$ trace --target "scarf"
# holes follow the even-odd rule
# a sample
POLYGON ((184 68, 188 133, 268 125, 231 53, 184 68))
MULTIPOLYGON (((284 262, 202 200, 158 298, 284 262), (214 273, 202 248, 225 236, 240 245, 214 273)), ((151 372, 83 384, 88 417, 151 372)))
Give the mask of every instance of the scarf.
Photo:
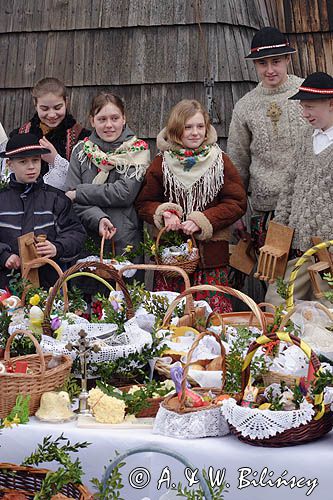
POLYGON ((138 182, 142 180, 150 161, 150 153, 146 142, 137 138, 127 126, 116 142, 111 143, 101 140, 94 130, 90 137, 83 140, 83 147, 78 156, 79 161, 82 163, 86 158, 97 167, 98 173, 92 181, 93 184, 103 184, 107 181, 110 171, 114 169, 119 173, 129 178, 135 177, 138 182))
POLYGON ((185 214, 187 215, 194 211, 203 211, 206 207, 217 195, 222 188, 224 183, 224 167, 222 151, 216 143, 217 137, 215 129, 211 126, 207 134, 207 140, 196 150, 181 148, 177 145, 169 142, 166 137, 166 129, 162 130, 157 139, 157 144, 159 148, 163 153, 162 168, 163 174, 164 194, 170 201, 182 206, 185 214))

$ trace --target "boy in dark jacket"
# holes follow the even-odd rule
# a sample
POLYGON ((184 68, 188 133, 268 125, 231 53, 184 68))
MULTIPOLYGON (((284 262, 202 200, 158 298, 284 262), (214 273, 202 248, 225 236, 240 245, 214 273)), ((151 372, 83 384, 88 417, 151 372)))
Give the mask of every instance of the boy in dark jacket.
MULTIPOLYGON (((72 209, 70 200, 59 190, 45 184, 40 174, 41 170, 41 155, 50 151, 40 145, 37 137, 29 133, 15 135, 8 141, 5 152, 1 153, 1 156, 8 159, 8 166, 11 173, 8 185, 0 191, 0 283, 1 289, 9 283, 7 273, 12 269, 19 269, 21 265, 20 258, 18 254, 18 237, 30 232, 34 232, 35 236, 42 234, 46 235, 46 240, 36 244, 37 253, 41 257, 47 257, 59 262, 72 260, 78 255, 84 243, 86 234, 84 229, 72 209)), ((56 278, 55 273, 49 266, 43 266, 39 271, 41 286, 48 287, 54 284, 56 278)))

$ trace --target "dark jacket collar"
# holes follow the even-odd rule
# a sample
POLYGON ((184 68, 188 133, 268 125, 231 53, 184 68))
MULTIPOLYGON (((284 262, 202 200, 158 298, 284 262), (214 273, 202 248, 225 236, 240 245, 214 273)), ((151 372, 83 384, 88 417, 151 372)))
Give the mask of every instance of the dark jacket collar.
POLYGON ((35 191, 44 187, 45 187, 45 185, 42 177, 40 175, 38 178, 34 183, 30 184, 24 184, 17 181, 14 173, 11 173, 10 176, 9 187, 12 189, 21 193, 28 192, 35 191), (30 185, 31 186, 31 187, 29 190, 30 185))

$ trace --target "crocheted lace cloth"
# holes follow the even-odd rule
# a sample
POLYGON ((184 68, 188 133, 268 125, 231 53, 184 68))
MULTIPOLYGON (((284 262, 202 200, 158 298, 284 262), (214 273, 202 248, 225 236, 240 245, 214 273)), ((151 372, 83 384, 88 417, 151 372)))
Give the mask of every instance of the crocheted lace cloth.
POLYGON ((153 431, 154 434, 159 434, 181 439, 191 439, 218 436, 223 436, 229 434, 229 428, 227 423, 220 410, 220 407, 184 414, 180 414, 166 409, 161 406, 156 416, 153 431))
POLYGON ((303 424, 310 422, 315 412, 313 406, 305 400, 301 405, 299 410, 283 411, 262 410, 244 407, 239 406, 232 397, 224 402, 221 408, 222 413, 229 424, 236 428, 243 436, 252 439, 261 439, 268 438, 292 428, 296 428, 303 424))

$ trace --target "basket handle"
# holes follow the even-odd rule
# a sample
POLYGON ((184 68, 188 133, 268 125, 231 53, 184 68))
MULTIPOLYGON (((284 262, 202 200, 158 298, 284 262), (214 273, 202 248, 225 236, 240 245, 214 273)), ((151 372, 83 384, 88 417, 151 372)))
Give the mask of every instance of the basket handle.
POLYGON ((126 316, 128 320, 135 316, 131 298, 124 281, 115 268, 97 261, 95 262, 81 262, 77 263, 71 267, 60 276, 51 291, 46 302, 44 313, 43 328, 43 333, 46 335, 52 336, 53 332, 51 328, 51 322, 50 317, 54 301, 60 287, 73 275, 87 270, 89 275, 90 276, 106 284, 107 282, 92 272, 91 269, 102 270, 107 273, 109 281, 114 281, 118 284, 124 295, 124 299, 126 304, 126 316))
MULTIPOLYGON (((159 231, 156 238, 155 247, 155 254, 159 255, 158 254, 158 253, 160 241, 163 235, 166 231, 166 227, 164 225, 159 231)), ((193 234, 189 235, 185 235, 192 240, 193 247, 197 247, 197 243, 193 235, 193 234)))
MULTIPOLYGON (((101 240, 100 251, 100 262, 103 263, 104 261, 104 256, 103 258, 104 250, 105 240, 105 236, 103 235, 101 240)), ((112 238, 111 241, 111 249, 112 255, 114 258, 115 254, 115 245, 114 238, 112 238)))
POLYGON ((198 285, 189 288, 181 293, 170 305, 164 317, 163 324, 161 328, 166 328, 170 321, 173 312, 179 302, 185 297, 190 294, 201 291, 210 291, 223 293, 231 295, 243 301, 253 312, 259 323, 264 334, 267 330, 266 319, 263 313, 256 303, 249 297, 245 294, 239 291, 229 287, 225 286, 202 285, 198 285))
POLYGON ((287 287, 287 293, 286 304, 287 310, 293 309, 294 304, 294 284, 298 273, 300 268, 310 259, 312 255, 323 249, 328 248, 333 245, 333 240, 328 240, 315 245, 307 250, 297 261, 291 273, 287 287))
MULTIPOLYGON (((122 276, 125 271, 134 269, 141 270, 149 271, 150 270, 154 271, 158 271, 162 273, 171 271, 176 272, 183 278, 185 286, 185 290, 191 286, 188 274, 181 268, 174 266, 155 264, 129 264, 131 265, 126 265, 117 271, 122 276)), ((193 296, 189 294, 186 298, 185 307, 185 313, 190 314, 194 312, 193 296)), ((118 291, 119 287, 117 283, 116 288, 118 291)))
MULTIPOLYGON (((276 308, 273 304, 265 302, 262 302, 258 304, 258 306, 261 310, 264 307, 270 307, 273 312, 273 314, 275 314, 276 308)), ((253 311, 251 311, 249 319, 249 326, 252 326, 253 318, 254 320, 254 315, 253 311)))
MULTIPOLYGON (((296 336, 284 331, 277 331, 277 332, 264 335, 261 336, 251 343, 243 363, 242 372, 242 397, 250 378, 250 367, 253 356, 259 347, 273 341, 283 341, 298 347, 305 353, 313 367, 316 375, 320 370, 321 364, 317 356, 308 344, 296 336)), ((316 415, 317 419, 322 416, 323 400, 323 393, 315 396, 315 405, 319 405, 321 407, 321 411, 316 415)))
MULTIPOLYGON (((27 278, 28 275, 31 269, 35 267, 42 267, 39 265, 44 265, 48 264, 52 266, 57 272, 59 277, 62 276, 63 272, 59 265, 54 261, 50 259, 44 257, 40 257, 32 260, 28 263, 22 274, 22 278, 27 278)), ((64 311, 67 311, 69 306, 68 291, 67 284, 64 284, 62 288, 63 288, 64 311)), ((21 305, 24 306, 27 293, 31 285, 24 288, 21 299, 21 305)))
POLYGON ((41 370, 40 371, 43 376, 44 374, 46 369, 44 355, 39 343, 34 335, 30 332, 26 330, 24 330, 18 329, 13 332, 8 339, 6 343, 4 355, 4 361, 6 362, 10 362, 11 358, 10 357, 10 348, 12 343, 14 339, 17 335, 23 335, 28 337, 33 343, 36 349, 37 354, 39 355, 40 361, 41 370))
POLYGON ((194 351, 198 345, 201 339, 207 336, 211 336, 215 338, 219 344, 221 349, 222 365, 222 379, 221 390, 223 390, 226 380, 226 352, 223 344, 219 336, 214 333, 209 331, 205 331, 198 335, 196 337, 187 355, 187 361, 184 367, 182 381, 181 386, 182 392, 180 402, 180 410, 184 409, 185 404, 186 392, 186 383, 189 369, 192 363, 191 361, 192 355, 194 351))

